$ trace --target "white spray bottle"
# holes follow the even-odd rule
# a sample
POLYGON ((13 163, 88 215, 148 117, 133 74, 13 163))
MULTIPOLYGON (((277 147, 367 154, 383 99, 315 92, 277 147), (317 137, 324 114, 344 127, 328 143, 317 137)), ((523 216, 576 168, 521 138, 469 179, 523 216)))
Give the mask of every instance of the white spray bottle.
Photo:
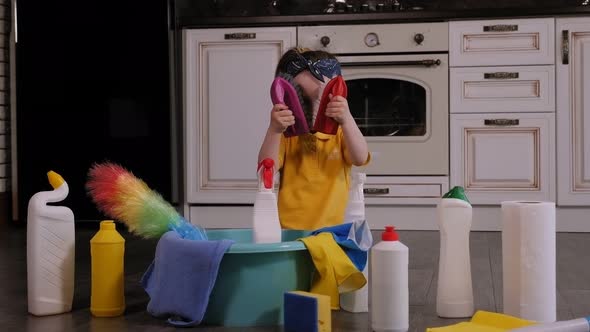
POLYGON ((281 242, 281 238, 282 232, 278 212, 278 208, 276 195, 274 191, 274 159, 266 158, 258 165, 258 177, 259 189, 255 201, 253 211, 253 227, 252 231, 254 243, 276 243, 281 242))
POLYGON ((463 188, 457 186, 443 196, 438 205, 438 223, 440 231, 440 252, 436 307, 437 316, 448 318, 458 318, 471 317, 474 313, 474 309, 469 240, 472 221, 472 207, 464 193, 463 188))
MULTIPOLYGON (((363 190, 366 179, 366 173, 354 172, 351 175, 351 185, 349 193, 348 201, 345 212, 345 222, 353 222, 359 220, 365 220, 365 203, 363 190)), ((362 272, 367 280, 367 284, 360 289, 352 292, 342 293, 340 296, 340 304, 342 309, 349 312, 368 312, 368 296, 369 274, 369 265, 368 262, 362 272)))
POLYGON ((27 218, 27 276, 28 310, 32 315, 42 316, 63 313, 71 311, 74 289, 75 255, 75 234, 74 215, 71 209, 64 206, 53 206, 46 203, 59 202, 65 199, 69 192, 69 186, 57 172, 49 171, 47 177, 54 190, 50 191, 42 191, 35 194, 29 199, 27 218))

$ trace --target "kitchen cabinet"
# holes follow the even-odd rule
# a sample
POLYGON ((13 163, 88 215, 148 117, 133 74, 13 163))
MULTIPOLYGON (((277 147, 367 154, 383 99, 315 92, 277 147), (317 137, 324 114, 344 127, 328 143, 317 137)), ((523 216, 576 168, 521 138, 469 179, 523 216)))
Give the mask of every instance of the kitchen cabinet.
POLYGON ((451 22, 449 26, 449 43, 450 63, 451 67, 462 66, 482 66, 513 65, 518 64, 531 65, 554 64, 554 18, 531 18, 529 19, 518 19, 470 21, 461 21, 451 22))
POLYGON ((296 27, 291 27, 269 28, 183 29, 183 50, 184 82, 183 86, 185 147, 185 189, 187 203, 253 203, 257 187, 257 177, 256 172, 258 151, 266 131, 270 117, 271 103, 269 93, 276 65, 282 54, 296 44, 296 27))
POLYGON ((472 204, 498 204, 506 200, 554 200, 555 144, 555 113, 497 113, 495 114, 451 114, 450 140, 451 144, 451 187, 457 185, 464 187, 472 204))
POLYGON ((556 70, 557 92, 557 165, 558 169, 557 200, 558 205, 590 205, 590 134, 590 84, 590 17, 581 17, 579 18, 557 18, 556 25, 557 58, 556 70))
POLYGON ((463 67, 450 68, 450 93, 451 113, 487 113, 510 112, 555 112, 555 69, 553 65, 539 66, 463 67))
POLYGON ((450 186, 463 186, 472 204, 495 205, 508 200, 556 200, 555 175, 555 61, 554 18, 521 19, 451 22, 449 26, 450 56, 450 186))

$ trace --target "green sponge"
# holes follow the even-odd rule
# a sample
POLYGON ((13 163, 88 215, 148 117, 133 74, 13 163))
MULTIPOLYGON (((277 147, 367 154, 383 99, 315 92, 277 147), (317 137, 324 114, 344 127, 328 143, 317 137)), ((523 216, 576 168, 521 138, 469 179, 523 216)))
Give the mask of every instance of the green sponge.
POLYGON ((464 188, 460 186, 455 186, 448 192, 441 197, 444 198, 453 198, 462 200, 468 202, 466 203, 470 203, 470 202, 465 194, 464 188))

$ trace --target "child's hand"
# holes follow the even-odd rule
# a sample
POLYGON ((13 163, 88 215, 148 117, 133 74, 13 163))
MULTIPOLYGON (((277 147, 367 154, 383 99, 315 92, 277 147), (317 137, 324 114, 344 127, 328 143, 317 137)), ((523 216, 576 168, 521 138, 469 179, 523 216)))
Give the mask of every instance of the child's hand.
POLYGON ((348 104, 347 99, 341 96, 334 96, 330 95, 330 100, 327 105, 325 113, 326 116, 332 118, 337 122, 342 125, 346 122, 350 121, 354 121, 354 120, 350 112, 348 104))
POLYGON ((282 104, 275 104, 272 109, 271 114, 270 128, 273 132, 278 134, 282 133, 291 125, 295 124, 295 118, 292 114, 292 112, 286 105, 282 104))

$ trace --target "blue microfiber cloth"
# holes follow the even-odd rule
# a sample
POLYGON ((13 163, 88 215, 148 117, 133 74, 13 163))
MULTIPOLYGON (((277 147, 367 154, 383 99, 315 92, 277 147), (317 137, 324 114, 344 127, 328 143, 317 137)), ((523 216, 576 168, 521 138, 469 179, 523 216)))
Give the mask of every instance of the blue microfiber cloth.
POLYGON ((360 271, 363 271, 367 263, 368 251, 371 248, 373 240, 369 225, 365 220, 355 220, 355 221, 334 226, 326 227, 313 231, 311 235, 315 235, 324 232, 331 232, 335 240, 343 249, 346 254, 360 271))
POLYGON ((155 258, 142 277, 141 284, 150 297, 147 310, 151 314, 156 317, 168 317, 168 323, 177 326, 192 326, 200 324, 206 310, 211 292, 214 286, 222 257, 234 241, 229 240, 207 241, 182 239, 177 232, 168 231, 159 240, 156 249, 155 258))

